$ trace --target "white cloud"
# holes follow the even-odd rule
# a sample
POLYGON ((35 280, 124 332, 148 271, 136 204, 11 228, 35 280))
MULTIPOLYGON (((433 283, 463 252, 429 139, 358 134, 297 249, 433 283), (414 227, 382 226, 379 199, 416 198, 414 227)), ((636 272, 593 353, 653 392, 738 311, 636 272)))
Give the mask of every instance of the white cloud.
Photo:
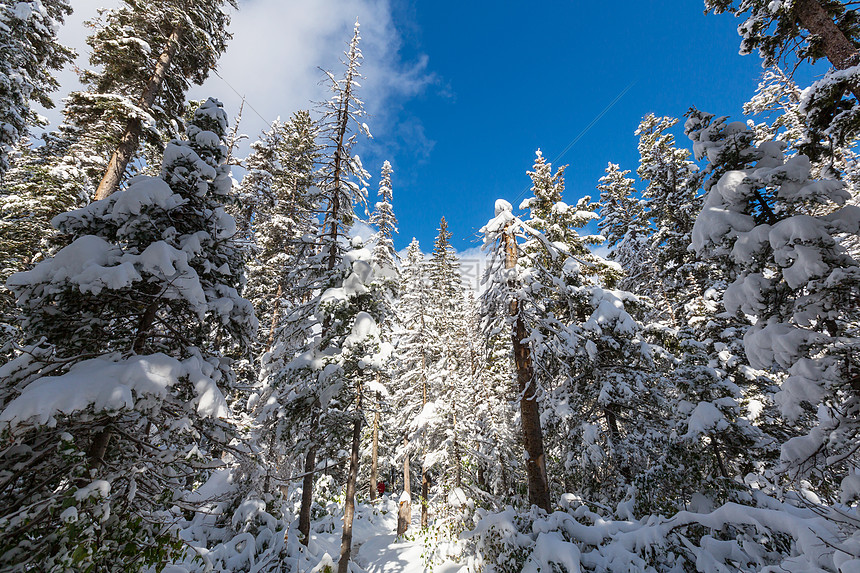
MULTIPOLYGON (((204 86, 193 87, 188 97, 196 99, 213 96, 224 102, 228 115, 232 117, 238 112, 242 94, 247 98, 241 130, 253 139, 277 117, 286 118, 296 110, 308 108, 328 97, 328 87, 320 81, 325 77, 319 68, 328 69, 340 77, 343 55, 357 19, 360 23, 364 61, 361 71, 365 78, 359 93, 372 117, 367 121, 376 138, 410 135, 397 133, 398 117, 404 100, 419 93, 436 80, 427 71, 428 58, 424 55, 413 62, 403 62, 400 52, 402 41, 393 21, 390 0, 240 0, 240 10, 233 13, 230 28, 233 38, 218 65, 218 75, 212 73, 204 86)), ((92 30, 83 26, 84 21, 95 17, 99 7, 112 8, 120 4, 119 0, 75 0, 75 12, 60 30, 60 41, 78 51, 77 67, 88 67, 88 53, 85 38, 92 30)), ((62 89, 56 96, 56 101, 80 86, 72 68, 58 74, 62 89)), ((44 112, 55 127, 61 118, 60 108, 44 112)), ((428 153, 433 144, 425 140, 420 143, 428 153)), ((424 133, 420 126, 411 127, 412 135, 424 133)))
POLYGON ((352 238, 360 237, 363 243, 367 245, 376 233, 376 229, 370 225, 360 220, 355 220, 348 234, 352 238))

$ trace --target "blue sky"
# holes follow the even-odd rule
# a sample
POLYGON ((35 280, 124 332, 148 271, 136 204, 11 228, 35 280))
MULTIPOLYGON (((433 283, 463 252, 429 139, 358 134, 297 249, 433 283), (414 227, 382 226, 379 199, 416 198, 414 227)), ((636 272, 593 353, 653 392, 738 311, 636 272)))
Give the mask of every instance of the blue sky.
MULTIPOLYGON (((436 79, 422 93, 404 103, 400 115, 408 126, 420 120, 426 140, 410 146, 406 140, 391 158, 395 168, 395 209, 400 221, 399 248, 415 235, 428 250, 440 217, 447 217, 458 250, 476 246, 475 232, 491 216, 495 198, 513 199, 530 184, 524 172, 531 167, 537 147, 552 161, 625 89, 629 91, 554 164, 569 164, 566 174, 566 200, 570 202, 591 193, 609 160, 635 171, 638 156, 633 131, 644 114, 681 116, 691 105, 717 114, 739 116, 743 102, 753 94, 762 70, 757 55, 739 56, 736 18, 703 14, 703 2, 518 2, 496 3, 437 0, 433 2, 403 2, 394 5, 393 16, 402 34, 401 56, 407 61, 427 54, 427 72, 436 79)), ((681 133, 678 143, 688 145, 681 133)))
MULTIPOLYGON (((338 59, 350 37, 356 16, 361 23, 365 81, 360 94, 366 102, 374 141, 361 141, 357 149, 373 177, 370 188, 371 204, 375 199, 381 163, 388 158, 394 166, 394 208, 400 222, 396 246, 400 249, 416 236, 425 251, 431 250, 441 216, 448 218, 454 245, 460 252, 478 247, 477 230, 491 216, 495 198, 516 199, 530 184, 525 172, 531 167, 537 147, 556 165, 568 164, 566 200, 571 203, 594 190, 609 160, 635 171, 638 157, 634 129, 646 113, 681 117, 691 105, 713 113, 740 118, 743 102, 753 95, 762 71, 758 55, 739 56, 738 21, 731 15, 705 15, 702 0, 590 2, 560 1, 522 2, 379 0, 241 0, 230 27, 234 37, 218 64, 218 73, 188 95, 193 98, 218 97, 232 116, 245 94, 248 104, 240 129, 253 139, 278 116, 284 118, 327 97, 319 67, 342 72, 338 59), (622 97, 583 135, 583 131, 622 93, 622 97), (562 156, 555 160, 575 139, 576 143, 562 156)), ((86 29, 80 22, 94 16, 98 7, 114 7, 119 0, 75 0, 75 13, 60 31, 60 40, 80 51, 79 66, 87 67, 86 29)), ((77 85, 71 68, 59 76, 62 88, 57 101, 77 85)), ((60 113, 46 113, 55 126, 60 113)), ((678 144, 688 145, 679 127, 678 144)))

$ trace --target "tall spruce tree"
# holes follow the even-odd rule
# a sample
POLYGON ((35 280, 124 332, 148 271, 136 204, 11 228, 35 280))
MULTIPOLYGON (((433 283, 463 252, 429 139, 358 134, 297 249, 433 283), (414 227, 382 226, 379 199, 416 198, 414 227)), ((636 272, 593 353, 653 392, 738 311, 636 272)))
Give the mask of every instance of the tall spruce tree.
POLYGON ((189 485, 227 447, 231 436, 230 413, 223 391, 234 379, 230 366, 212 340, 232 338, 247 346, 257 325, 251 305, 237 294, 242 281, 243 259, 232 238, 236 224, 222 207, 230 190, 229 168, 224 165, 226 117, 219 103, 210 99, 198 109, 188 131, 188 141, 173 141, 166 149, 161 178, 138 177, 126 191, 55 218, 54 223, 69 243, 31 270, 11 276, 8 283, 26 313, 24 328, 32 347, 3 367, 4 376, 17 393, 0 414, 9 445, 2 451, 3 501, 3 543, 0 560, 8 567, 73 567, 83 562, 104 571, 137 570, 160 563, 180 547, 164 510, 186 496, 189 485))
POLYGON ((306 110, 295 113, 287 123, 276 122, 258 141, 252 144, 252 154, 244 161, 248 170, 239 188, 241 211, 239 218, 256 253, 249 264, 247 296, 254 304, 260 323, 260 347, 266 351, 271 347, 279 319, 295 305, 302 296, 302 280, 295 281, 294 270, 302 265, 314 253, 313 236, 316 230, 315 215, 320 206, 317 191, 314 187, 319 150, 317 142, 318 128, 306 110))
POLYGON ((687 122, 687 131, 701 155, 711 158, 744 157, 745 164, 733 163, 733 169, 714 168, 721 175, 711 184, 702 213, 693 228, 693 247, 722 267, 730 283, 725 290, 724 303, 729 313, 752 316, 755 322, 743 337, 747 357, 754 367, 788 374, 775 398, 785 418, 805 429, 803 435, 783 441, 782 462, 791 477, 807 479, 825 496, 836 496, 840 478, 853 471, 852 452, 858 440, 857 420, 852 414, 860 397, 856 387, 856 343, 858 282, 860 267, 844 246, 846 234, 856 233, 860 224, 860 208, 844 204, 850 197, 841 181, 812 179, 810 160, 804 155, 784 156, 784 144, 772 140, 748 146, 738 155, 719 152, 727 143, 752 142, 753 134, 740 122, 730 123, 696 111, 687 122), (726 133, 740 134, 731 139, 726 133))
POLYGON ((28 137, 27 129, 31 126, 41 125, 41 121, 30 105, 35 102, 47 108, 54 107, 49 94, 59 86, 52 74, 72 59, 73 51, 57 42, 58 29, 64 19, 73 10, 68 0, 39 0, 19 1, 3 0, 0 4, 0 83, 0 183, 4 178, 4 174, 10 165, 10 154, 20 140, 28 137))
MULTIPOLYGON (((376 291, 381 298, 379 305, 381 315, 380 330, 380 339, 390 344, 394 341, 395 330, 399 322, 395 302, 400 286, 400 277, 397 264, 397 257, 393 241, 393 234, 397 232, 397 221, 393 211, 392 202, 393 194, 391 178, 393 171, 389 161, 385 161, 382 168, 378 194, 381 199, 375 205, 370 221, 377 229, 374 239, 373 252, 373 263, 378 270, 380 284, 376 291)), ((393 363, 389 362, 376 375, 376 392, 370 393, 369 401, 372 405, 373 413, 371 444, 371 462, 368 482, 370 499, 376 499, 378 484, 378 470, 382 411, 386 404, 383 400, 383 396, 389 396, 393 363)))
POLYGON ((102 199, 116 191, 127 176, 129 167, 139 155, 142 140, 160 148, 164 138, 176 134, 185 110, 185 94, 192 84, 202 85, 225 48, 230 35, 226 30, 230 20, 228 9, 237 7, 235 0, 170 0, 162 3, 143 0, 124 0, 122 6, 106 12, 96 24, 96 32, 87 39, 93 53, 89 61, 96 69, 83 72, 81 79, 89 89, 70 93, 66 109, 66 120, 79 127, 86 127, 89 152, 102 157, 106 164, 94 198, 102 199))
POLYGON ((379 274, 370 261, 370 252, 363 248, 351 249, 348 234, 355 218, 354 205, 366 203, 365 180, 370 177, 363 168, 359 157, 351 155, 356 131, 370 135, 362 119, 363 105, 356 92, 359 86, 361 59, 359 26, 357 22, 346 53, 345 72, 340 80, 327 71, 333 97, 322 107, 321 135, 324 142, 318 186, 324 214, 314 253, 297 271, 303 276, 301 302, 284 319, 271 352, 266 355, 259 403, 261 424, 277 423, 284 435, 284 446, 294 454, 304 453, 304 473, 299 528, 304 544, 310 542, 310 520, 318 451, 335 453, 344 439, 351 442, 346 488, 343 534, 339 570, 346 571, 349 562, 361 433, 365 415, 362 398, 371 372, 379 369, 386 348, 379 340, 379 316, 371 290, 379 274))
MULTIPOLYGON (((398 520, 398 536, 405 532, 411 520, 412 482, 411 460, 421 456, 428 446, 423 433, 410 432, 409 428, 423 410, 428 401, 431 360, 437 353, 438 345, 428 313, 430 301, 428 266, 417 240, 413 238, 407 249, 403 263, 399 301, 399 313, 402 326, 395 354, 397 369, 393 385, 392 399, 394 415, 394 427, 404 429, 395 438, 397 442, 396 459, 402 459, 404 489, 401 499, 401 514, 398 520)), ((422 496, 422 504, 427 495, 426 491, 422 496)), ((426 514, 426 509, 422 506, 422 516, 426 514)), ((422 484, 426 481, 422 471, 422 484)))
POLYGON ((642 200, 637 198, 633 180, 627 177, 629 170, 622 171, 617 164, 609 163, 597 186, 600 196, 600 220, 597 228, 605 239, 605 245, 610 249, 608 258, 621 265, 625 273, 619 284, 624 288, 630 288, 640 280, 650 269, 651 247, 649 238, 651 233, 645 213, 645 208, 642 200))

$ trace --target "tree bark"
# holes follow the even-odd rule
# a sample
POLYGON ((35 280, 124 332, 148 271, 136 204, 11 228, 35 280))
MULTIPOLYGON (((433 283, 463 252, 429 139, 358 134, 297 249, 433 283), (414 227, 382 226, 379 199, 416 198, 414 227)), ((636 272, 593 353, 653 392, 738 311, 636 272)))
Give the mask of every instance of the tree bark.
MULTIPOLYGON (((355 507, 355 497, 359 460, 362 421, 360 417, 354 423, 350 461, 350 466, 346 488, 341 549, 338 564, 338 573, 348 573, 349 561, 351 556, 352 538, 352 529, 355 507)), ((359 390, 356 406, 357 413, 361 413, 361 390, 359 390)))
POLYGON ((280 306, 280 300, 282 293, 282 287, 279 283, 273 307, 272 319, 269 336, 268 337, 266 351, 269 351, 274 343, 275 331, 277 324, 280 306))
MULTIPOLYGON (((118 145, 111 158, 106 171, 96 191, 95 200, 100 200, 107 197, 117 190, 128 165, 137 151, 143 128, 140 118, 130 118, 128 122, 124 133, 118 145)), ((173 29, 163 50, 156 63, 155 69, 138 101, 140 107, 147 112, 149 112, 160 90, 171 64, 177 53, 182 33, 182 24, 177 24, 173 29)))
MULTIPOLYGON (((373 420, 372 443, 371 462, 370 481, 369 485, 371 502, 377 498, 378 490, 378 449, 379 427, 380 414, 379 411, 379 404, 381 397, 377 391, 376 399, 377 397, 376 409, 373 420)), ((377 383, 381 377, 377 372, 377 383)))
POLYGON ((310 539, 310 512, 313 500, 313 487, 314 473, 316 458, 316 446, 311 446, 307 452, 304 469, 305 473, 302 484, 302 497, 299 521, 299 531, 302 536, 301 542, 308 547, 310 539))
MULTIPOLYGON (((801 25, 811 33, 821 38, 824 51, 827 58, 834 67, 841 70, 860 64, 860 54, 852 42, 842 31, 824 9, 818 0, 795 0, 794 7, 794 13, 801 25)), ((854 81, 850 86, 850 90, 859 103, 860 101, 860 83, 854 81)))
POLYGON ((106 453, 109 442, 112 436, 112 430, 107 424, 104 428, 97 432, 94 436, 87 454, 90 461, 90 468, 98 470, 104 463, 104 457, 106 453))
POLYGON ((457 419, 456 410, 455 387, 454 381, 452 376, 451 391, 450 389, 452 400, 452 420, 453 442, 453 446, 455 462, 455 486, 459 488, 462 484, 462 469, 460 448, 457 433, 457 419))
POLYGON ((404 448, 403 476, 404 484, 404 492, 409 499, 404 501, 399 502, 397 529, 397 535, 400 536, 406 532, 411 521, 411 486, 410 463, 410 458, 406 450, 408 443, 408 439, 404 438, 403 442, 404 448))
MULTIPOLYGON (((519 311, 519 301, 515 299, 510 301, 509 314, 516 319, 512 332, 512 340, 520 397, 521 423, 526 460, 526 470, 530 503, 550 512, 550 500, 545 457, 540 420, 540 409, 537 400, 530 346, 522 342, 529 336, 519 311)), ((504 233, 504 238, 506 257, 506 268, 510 269, 516 267, 518 254, 516 243, 509 224, 504 233)))
POLYGON ((426 471, 425 472, 422 467, 422 485, 421 502, 422 506, 421 519, 421 527, 426 528, 429 522, 428 505, 429 491, 430 481, 426 471))

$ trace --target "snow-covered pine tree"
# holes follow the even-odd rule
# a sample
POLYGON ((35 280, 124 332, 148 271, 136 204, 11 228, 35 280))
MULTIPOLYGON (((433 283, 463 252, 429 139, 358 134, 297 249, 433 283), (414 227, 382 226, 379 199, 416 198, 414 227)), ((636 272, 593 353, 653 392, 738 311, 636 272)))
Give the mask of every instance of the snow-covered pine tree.
MULTIPOLYGON (((600 244, 604 239, 598 235, 581 235, 574 229, 584 227, 588 222, 600 218, 595 212, 599 205, 592 202, 590 196, 583 196, 574 207, 563 202, 565 165, 552 174, 552 164, 546 161, 538 149, 532 170, 527 172, 532 182, 532 196, 522 201, 519 208, 529 210, 528 225, 541 232, 546 239, 553 243, 563 244, 569 255, 584 261, 602 262, 598 265, 585 264, 581 271, 584 275, 601 274, 604 279, 613 284, 618 279, 618 265, 592 256, 590 247, 600 244)), ((552 257, 547 251, 536 245, 535 251, 542 259, 542 264, 558 273, 562 271, 560 266, 564 261, 552 257)))
POLYGON ((469 344, 470 377, 469 386, 473 402, 473 408, 466 409, 463 422, 469 437, 475 486, 469 489, 473 497, 499 509, 513 501, 513 485, 523 479, 519 452, 519 431, 515 424, 516 414, 512 353, 510 336, 506 336, 503 320, 495 320, 494 326, 485 328, 482 324, 479 304, 470 293, 467 302, 467 333, 469 344), (488 337, 481 336, 483 332, 488 332, 488 337))
POLYGON ((0 188, 0 284, 0 321, 3 325, 3 332, 0 336, 0 348, 19 338, 20 314, 16 307, 14 296, 5 286, 5 282, 13 273, 25 270, 40 259, 46 246, 42 243, 54 233, 49 221, 61 213, 86 204, 88 196, 80 194, 80 188, 77 184, 81 177, 80 170, 73 165, 62 165, 63 161, 60 157, 66 154, 69 146, 65 138, 44 134, 44 144, 36 147, 22 140, 12 156, 12 168, 6 173, 0 188))
POLYGON ((241 211, 240 219, 256 252, 248 267, 248 283, 245 294, 254 304, 260 324, 260 347, 266 351, 271 347, 276 327, 284 313, 280 306, 287 305, 286 312, 302 298, 302 280, 295 281, 295 269, 304 265, 303 260, 313 255, 315 248, 313 244, 319 200, 314 187, 319 149, 317 142, 318 128, 307 111, 299 111, 286 123, 277 122, 258 141, 252 144, 252 154, 244 161, 248 170, 239 188, 241 211))
MULTIPOLYGON (((389 161, 385 161, 382 167, 378 194, 380 198, 375 207, 369 222, 378 229, 374 237, 373 256, 373 264, 378 270, 380 284, 375 292, 382 298, 378 303, 380 311, 380 339, 390 344, 393 342, 395 330, 399 322, 395 304, 400 288, 400 277, 392 235, 397 232, 397 221, 393 211, 392 202, 393 194, 391 178, 393 171, 389 161)), ((368 487, 371 500, 376 500, 378 483, 378 468, 382 411, 387 402, 382 401, 390 395, 391 379, 393 363, 389 362, 377 372, 376 382, 378 386, 375 392, 369 393, 368 400, 372 405, 373 415, 371 443, 371 461, 368 487)))
MULTIPOLYGON (((746 125, 697 112, 685 124, 698 158, 744 157, 745 163, 713 167, 719 178, 712 180, 703 210, 693 228, 693 247, 722 267, 730 283, 724 294, 724 305, 731 314, 742 313, 752 318, 753 325, 744 336, 744 347, 751 366, 788 375, 775 398, 785 419, 806 429, 805 433, 782 443, 782 463, 790 478, 805 479, 826 499, 836 499, 841 479, 855 470, 854 452, 860 439, 855 413, 860 396, 857 388, 858 290, 860 286, 860 264, 848 254, 843 244, 846 236, 859 231, 860 207, 844 204, 850 197, 841 181, 810 178, 811 164, 806 155, 784 156, 784 144, 775 140, 749 145, 738 154, 721 152, 724 145, 752 141, 754 136, 746 125)), ((846 500, 853 492, 850 479, 842 493, 846 500)))
POLYGON ((14 275, 7 281, 27 316, 23 328, 32 346, 3 367, 3 377, 17 393, 0 414, 6 445, 2 451, 3 541, 0 557, 5 567, 78 567, 81 562, 104 571, 137 570, 160 563, 181 549, 170 524, 169 506, 195 507, 185 501, 188 490, 230 444, 230 413, 222 390, 233 378, 229 362, 219 354, 213 340, 231 338, 247 346, 257 326, 250 303, 238 296, 244 261, 232 238, 236 224, 222 207, 231 186, 221 141, 228 122, 219 102, 208 100, 196 113, 185 141, 175 141, 167 146, 161 178, 137 177, 124 192, 54 218, 54 225, 68 237, 68 244, 31 270, 14 275))
POLYGON ((640 163, 636 173, 645 184, 643 196, 647 210, 646 216, 654 229, 650 236, 650 259, 648 263, 653 269, 645 276, 641 276, 635 292, 649 296, 654 302, 657 309, 665 310, 661 317, 673 325, 679 325, 679 313, 686 301, 686 289, 689 278, 696 270, 695 257, 688 252, 693 221, 701 208, 701 200, 698 194, 699 181, 695 165, 688 159, 689 151, 677 148, 672 134, 667 131, 677 124, 678 119, 647 114, 641 121, 635 133, 639 138, 640 163))
POLYGON ((0 4, 0 96, 0 182, 4 182, 4 174, 9 167, 10 155, 19 141, 28 137, 27 127, 42 124, 43 120, 31 108, 31 103, 36 102, 47 108, 54 107, 49 95, 59 86, 52 74, 73 58, 73 51, 57 42, 58 28, 72 9, 68 0, 35 0, 21 1, 3 0, 0 4))
POLYGON ((779 66, 785 69, 793 69, 802 61, 814 62, 825 57, 833 67, 802 93, 801 111, 805 116, 812 145, 805 146, 804 150, 814 161, 822 148, 813 144, 818 140, 827 139, 840 146, 854 140, 860 131, 860 18, 849 0, 797 0, 790 2, 776 2, 765 0, 705 0, 707 12, 733 12, 736 16, 746 18, 737 29, 743 39, 741 43, 741 54, 748 54, 757 48, 766 67, 779 66))
POLYGON ((506 317, 511 333, 521 400, 521 416, 526 440, 530 501, 536 505, 534 480, 539 479, 542 468, 528 468, 542 458, 554 461, 544 485, 548 499, 550 483, 608 502, 621 502, 639 472, 647 468, 660 450, 649 439, 655 424, 651 413, 661 411, 663 402, 654 366, 651 347, 644 341, 644 329, 630 313, 638 313, 643 304, 633 294, 606 289, 617 280, 619 267, 596 256, 586 247, 591 237, 580 237, 574 228, 595 217, 589 198, 584 199, 579 209, 570 209, 552 190, 555 185, 547 185, 549 169, 539 159, 532 175, 536 196, 523 202, 526 207, 534 206, 534 224, 514 216, 508 202, 497 201, 497 216, 484 227, 486 246, 496 245, 488 276, 490 284, 483 296, 485 317, 506 317), (528 450, 530 431, 546 445, 546 452, 528 450), (558 239, 552 241, 536 227, 552 230, 558 239), (532 427, 526 427, 526 414, 533 418, 532 427))
MULTIPOLYGON (((398 435, 391 437, 397 442, 396 459, 402 459, 404 490, 401 500, 405 506, 403 518, 398 520, 398 536, 405 532, 411 519, 412 478, 415 474, 411 471, 412 459, 422 456, 427 447, 422 431, 416 434, 409 429, 422 412, 429 399, 429 372, 432 357, 438 353, 438 341, 432 330, 428 309, 430 303, 428 266, 417 240, 413 238, 407 249, 402 268, 400 295, 398 303, 398 313, 401 323, 395 358, 397 369, 392 385, 393 427, 403 429, 398 435)), ((427 513, 422 504, 422 515, 427 513)), ((426 500, 426 491, 421 497, 426 500)))
POLYGON ((469 379, 469 371, 466 329, 466 312, 463 282, 459 260, 450 242, 452 236, 444 216, 440 222, 433 252, 428 263, 430 284, 429 301, 429 318, 438 341, 438 354, 431 356, 432 366, 430 373, 430 395, 427 402, 432 405, 432 412, 425 409, 426 420, 430 443, 423 459, 422 496, 427 497, 425 489, 432 484, 434 493, 447 495, 448 491, 462 486, 463 458, 463 448, 460 425, 463 415, 466 386, 460 381, 469 379), (432 475, 432 483, 426 482, 432 475))
POLYGON ((801 106, 803 92, 790 76, 777 67, 771 67, 765 71, 754 96, 744 104, 744 115, 764 118, 759 122, 752 125, 752 120, 747 120, 755 134, 755 144, 770 140, 784 141, 788 146, 785 152, 790 155, 799 152, 811 158, 811 175, 816 178, 822 177, 842 179, 846 184, 846 189, 856 197, 860 194, 860 158, 854 148, 859 132, 840 145, 830 138, 822 138, 810 133, 807 117, 801 106))
POLYGON ((625 274, 619 284, 622 288, 631 289, 651 268, 648 261, 652 259, 650 240, 651 230, 648 224, 643 201, 636 197, 637 192, 633 180, 627 177, 629 170, 621 170, 617 164, 609 163, 597 186, 600 196, 599 201, 600 207, 598 229, 606 241, 605 245, 610 249, 608 258, 620 264, 625 274))
MULTIPOLYGON (((278 432, 276 439, 293 454, 304 453, 304 472, 299 527, 304 543, 310 540, 310 521, 318 451, 337 457, 345 433, 352 436, 346 487, 343 535, 339 569, 345 571, 349 564, 361 430, 365 415, 361 398, 370 365, 365 352, 384 349, 378 340, 378 317, 370 291, 378 275, 368 259, 370 252, 362 248, 345 253, 349 244, 348 233, 355 218, 354 205, 366 203, 365 181, 369 178, 358 156, 352 156, 356 130, 369 136, 368 127, 359 120, 364 114, 362 102, 357 97, 362 56, 359 46, 360 35, 357 22, 346 55, 344 76, 340 79, 327 71, 333 97, 322 107, 321 133, 324 143, 318 187, 325 218, 316 240, 317 250, 298 271, 303 277, 301 303, 285 316, 271 352, 266 355, 259 403, 261 424, 275 426, 278 432)), ((373 368, 379 368, 375 358, 373 368)))
POLYGON ((89 153, 103 157, 105 168, 94 198, 102 199, 116 191, 127 176, 129 167, 138 155, 141 139, 160 148, 164 138, 176 134, 185 109, 185 93, 192 84, 202 84, 224 50, 230 35, 226 30, 230 19, 228 9, 237 7, 235 0, 172 0, 157 2, 146 0, 123 0, 123 5, 104 13, 96 23, 97 29, 87 40, 92 50, 90 61, 97 69, 84 71, 81 78, 89 89, 70 93, 65 112, 67 121, 77 126, 86 127, 89 153))

